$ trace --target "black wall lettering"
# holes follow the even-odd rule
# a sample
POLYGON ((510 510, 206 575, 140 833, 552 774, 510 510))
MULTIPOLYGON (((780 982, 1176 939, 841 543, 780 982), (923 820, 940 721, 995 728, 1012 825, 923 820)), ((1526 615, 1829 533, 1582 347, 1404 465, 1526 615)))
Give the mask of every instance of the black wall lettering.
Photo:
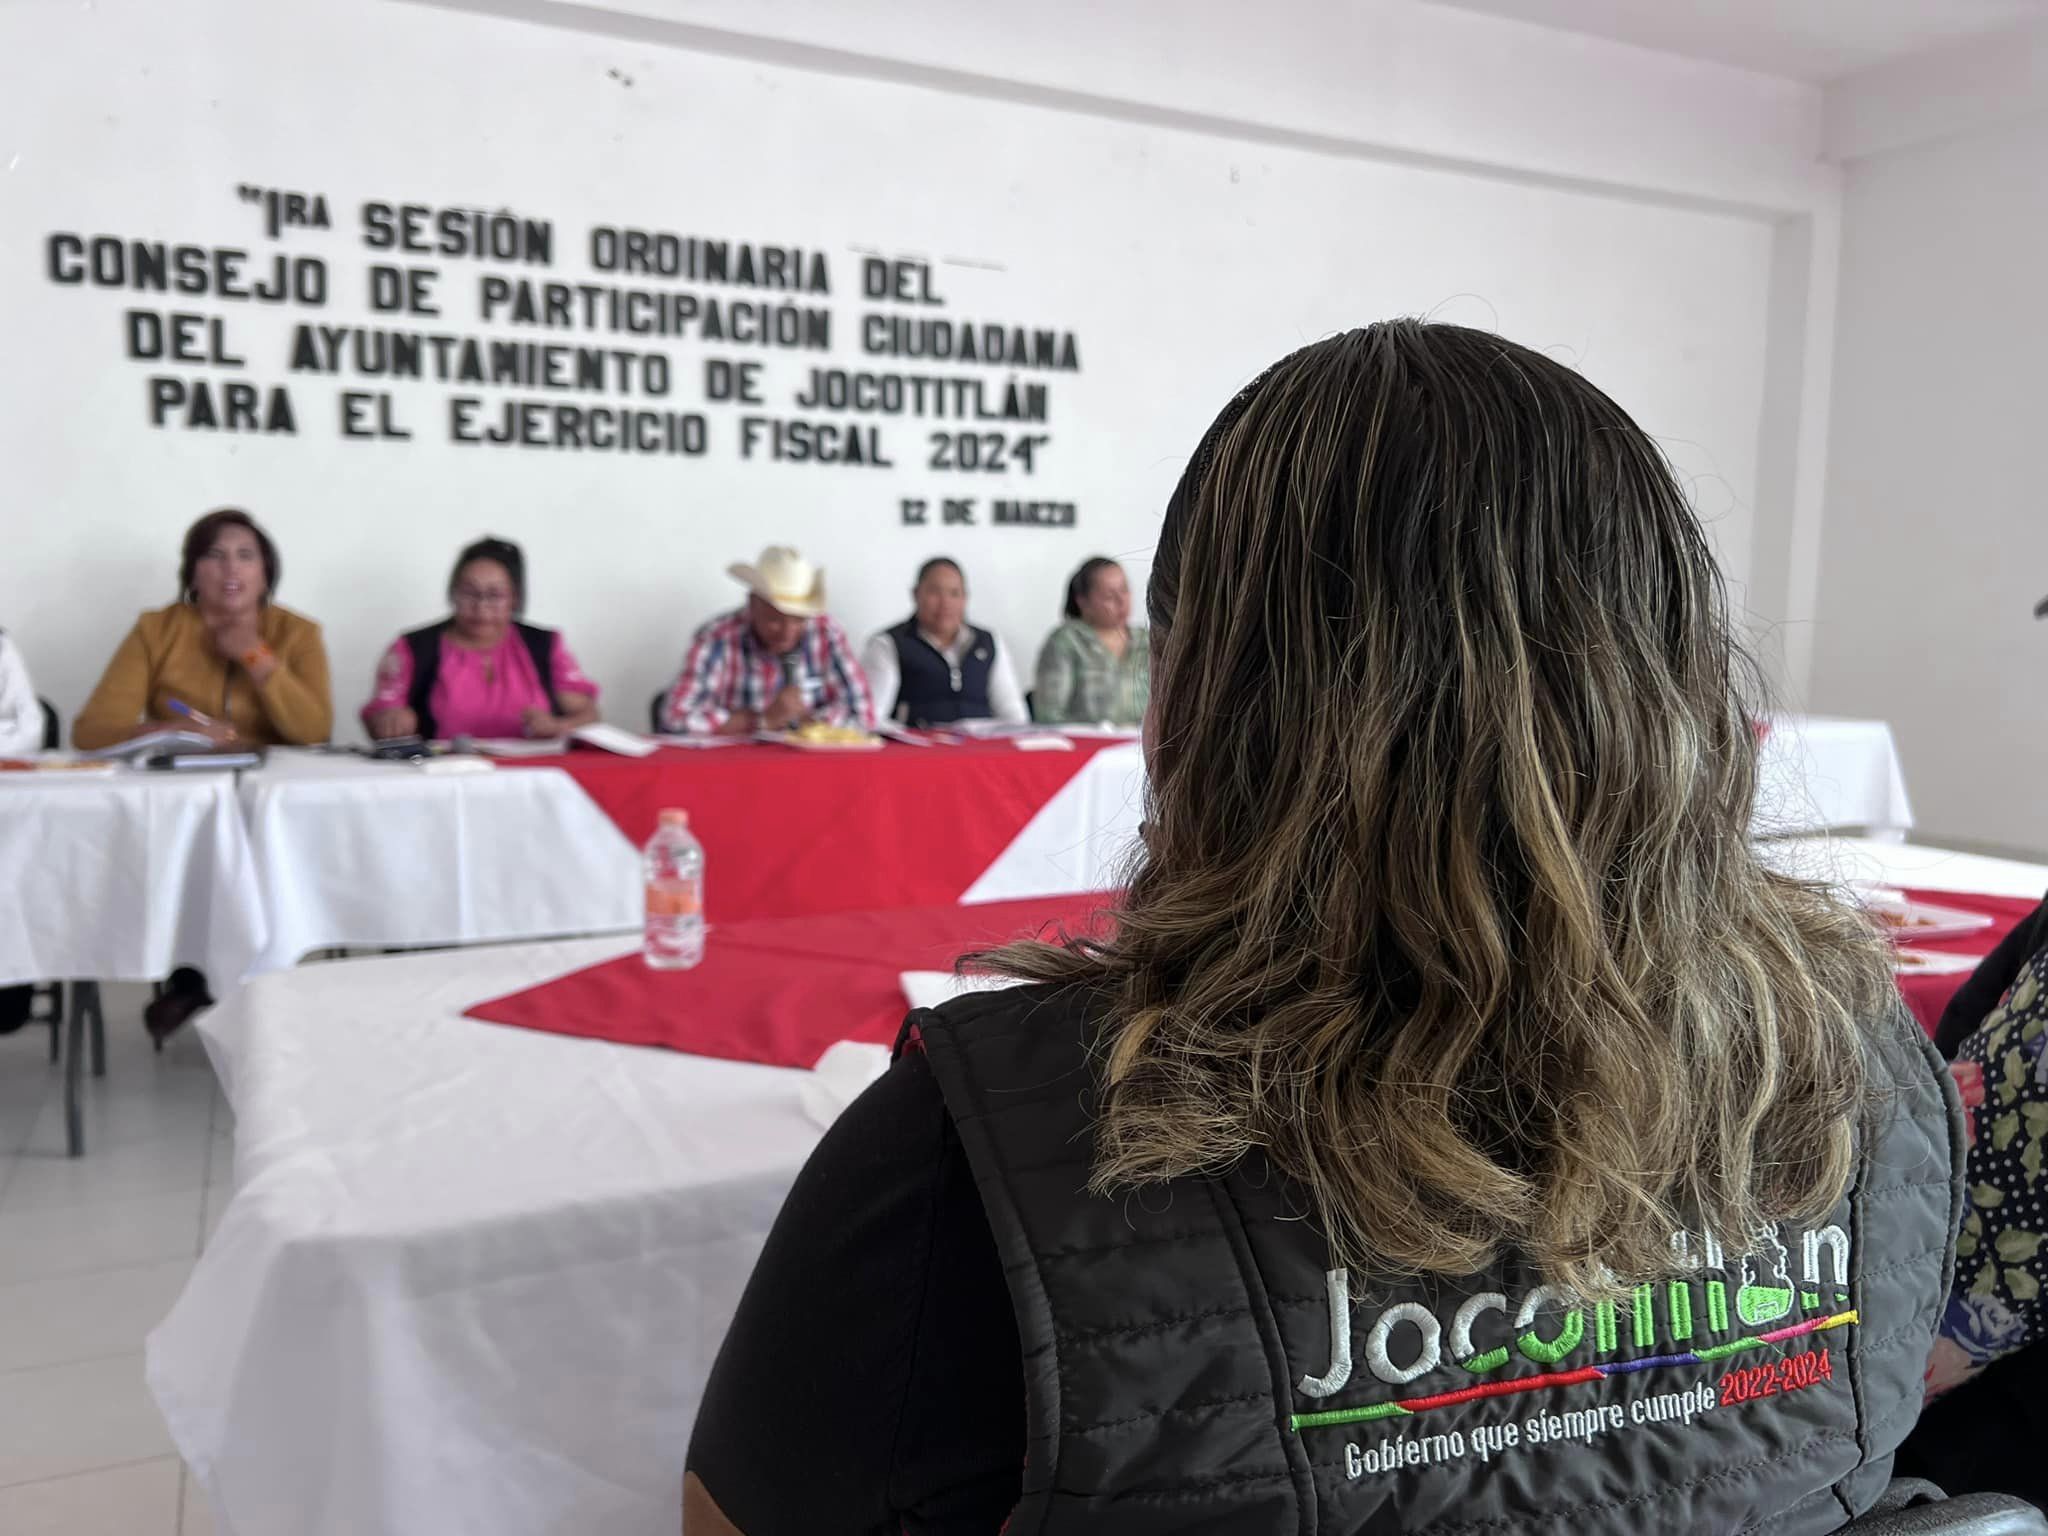
POLYGON ((184 403, 185 387, 181 380, 159 376, 150 379, 150 419, 152 425, 160 427, 164 425, 171 411, 184 403))
MULTIPOLYGON (((249 248, 107 232, 45 231, 44 276, 118 326, 124 358, 146 365, 146 420, 162 430, 297 435, 297 401, 277 377, 331 378, 334 416, 322 426, 341 442, 409 442, 412 410, 445 410, 447 443, 562 454, 723 455, 802 471, 894 470, 907 450, 906 466, 958 476, 1003 475, 1027 491, 1050 444, 1051 377, 1079 369, 1073 332, 951 312, 928 258, 860 257, 859 298, 837 318, 845 352, 833 348, 832 247, 812 248, 620 224, 568 227, 583 272, 555 270, 554 220, 472 203, 351 202, 356 229, 334 234, 327 193, 243 183, 228 190, 261 224, 263 243, 249 248), (445 329, 442 265, 410 264, 398 253, 480 263, 456 306, 478 330, 445 329), (229 306, 273 306, 303 312, 270 327, 254 356, 235 347, 229 306), (332 256, 352 240, 383 259, 343 263, 341 314, 325 319, 332 256), (687 409, 694 367, 706 411, 687 409)), ((960 526, 1073 526, 1072 503, 923 496, 896 499, 903 524, 960 526)))
POLYGON ((754 363, 735 364, 724 359, 707 359, 705 367, 705 394, 707 399, 715 401, 736 400, 743 403, 758 404, 764 402, 759 383, 761 365, 754 363))
POLYGON ((430 316, 438 315, 441 311, 432 300, 432 288, 439 275, 436 269, 374 265, 369 268, 369 298, 371 309, 381 312, 402 312, 430 316))
POLYGON ((413 434, 397 425, 394 419, 392 397, 386 392, 341 391, 339 398, 342 433, 345 437, 359 439, 410 440, 413 434))
POLYGON ((913 304, 940 305, 944 302, 933 289, 929 262, 889 260, 871 257, 862 259, 863 291, 867 298, 913 304))
POLYGON ((228 351, 222 319, 195 313, 173 312, 164 316, 147 310, 127 311, 128 357, 137 360, 166 359, 178 362, 237 368, 244 366, 245 359, 228 351))
POLYGON ((85 277, 84 244, 76 235, 61 232, 50 235, 47 244, 47 266, 51 281, 63 284, 79 284, 85 277))
POLYGON ((380 250, 393 248, 396 238, 390 204, 380 203, 367 203, 362 206, 361 215, 365 244, 371 248, 380 250))
POLYGON ((129 310, 126 317, 127 355, 131 360, 147 360, 161 358, 164 353, 163 325, 160 317, 152 311, 129 310))

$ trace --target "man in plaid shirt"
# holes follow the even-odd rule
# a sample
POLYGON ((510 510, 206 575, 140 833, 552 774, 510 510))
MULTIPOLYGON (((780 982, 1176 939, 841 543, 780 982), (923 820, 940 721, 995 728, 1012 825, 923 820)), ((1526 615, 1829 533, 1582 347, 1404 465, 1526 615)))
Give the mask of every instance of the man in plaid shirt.
POLYGON ((810 721, 867 729, 873 726, 871 689, 844 631, 825 611, 825 575, 789 547, 765 549, 756 565, 735 564, 728 573, 750 589, 745 607, 707 622, 693 637, 680 674, 661 705, 658 724, 668 733, 746 735, 759 730, 781 730, 810 721))

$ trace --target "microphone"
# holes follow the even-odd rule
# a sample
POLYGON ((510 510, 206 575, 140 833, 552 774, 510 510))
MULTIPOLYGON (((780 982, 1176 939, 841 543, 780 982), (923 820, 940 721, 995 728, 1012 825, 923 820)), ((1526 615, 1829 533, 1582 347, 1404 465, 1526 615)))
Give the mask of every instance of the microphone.
POLYGON ((799 687, 799 675, 800 652, 793 650, 783 654, 780 658, 783 686, 788 687, 799 687))
POLYGON ((2036 620, 2048 617, 2048 597, 2044 597, 2034 606, 2033 615, 2036 620))

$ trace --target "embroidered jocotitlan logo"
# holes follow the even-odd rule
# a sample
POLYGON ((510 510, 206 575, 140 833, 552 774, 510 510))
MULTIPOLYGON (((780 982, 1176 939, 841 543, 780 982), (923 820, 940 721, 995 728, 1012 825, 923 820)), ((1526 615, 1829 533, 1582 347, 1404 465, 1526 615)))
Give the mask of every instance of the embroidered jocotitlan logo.
MULTIPOLYGON (((1626 1300, 1579 1306, 1540 1285, 1513 1303, 1500 1291, 1467 1295, 1446 1318, 1416 1300, 1379 1310, 1363 1331, 1362 1359, 1371 1377, 1391 1388, 1403 1388, 1448 1365, 1465 1376, 1437 1391, 1292 1416, 1294 1430, 1409 1416, 1467 1401, 1571 1386, 1624 1374, 1708 1362, 1857 1323, 1849 1301, 1850 1244, 1837 1224, 1808 1231, 1798 1237, 1799 1284, 1794 1283, 1792 1255, 1773 1224, 1733 1266, 1714 1237, 1674 1234, 1672 1279, 1635 1288, 1626 1300), (1547 1369, 1535 1375, 1498 1376, 1517 1357, 1547 1369)), ((1302 1395, 1320 1400, 1340 1393, 1354 1377, 1354 1323, 1349 1271, 1337 1268, 1326 1275, 1332 1345, 1329 1368, 1296 1384, 1302 1395)), ((1797 1390, 1833 1375, 1824 1350, 1811 1371, 1732 1372, 1721 1379, 1720 1402, 1797 1390)))

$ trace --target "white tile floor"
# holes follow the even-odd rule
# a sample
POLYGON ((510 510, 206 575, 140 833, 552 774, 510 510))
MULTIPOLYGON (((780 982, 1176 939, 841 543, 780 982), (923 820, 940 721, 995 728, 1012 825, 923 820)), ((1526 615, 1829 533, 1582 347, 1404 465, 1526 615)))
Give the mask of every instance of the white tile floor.
POLYGON ((170 1309, 225 1203, 231 1182, 231 1122, 197 1037, 187 1030, 158 1057, 141 1027, 142 987, 103 988, 107 1016, 108 1076, 88 1083, 85 1158, 65 1157, 61 1077, 47 1059, 48 1034, 40 1025, 0 1039, 0 1533, 10 1536, 208 1536, 215 1530, 203 1498, 190 1483, 143 1381, 142 1341, 170 1309))

